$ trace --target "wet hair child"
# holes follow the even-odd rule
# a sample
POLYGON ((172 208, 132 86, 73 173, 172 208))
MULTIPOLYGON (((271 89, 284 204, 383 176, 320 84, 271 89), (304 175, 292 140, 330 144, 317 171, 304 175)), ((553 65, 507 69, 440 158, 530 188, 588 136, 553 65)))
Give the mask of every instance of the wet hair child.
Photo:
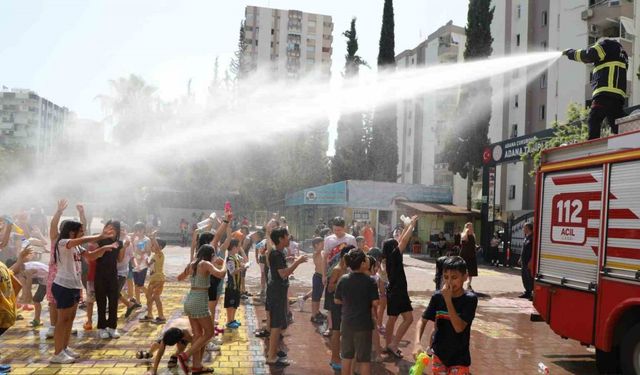
POLYGON ((81 276, 81 259, 83 255, 88 259, 94 259, 115 248, 111 244, 88 252, 79 245, 111 237, 114 233, 109 227, 105 227, 100 235, 94 236, 84 236, 84 228, 80 222, 69 220, 64 222, 54 245, 53 258, 57 268, 57 272, 51 288, 56 303, 57 313, 57 322, 54 332, 54 354, 50 361, 52 363, 72 363, 78 358, 78 354, 69 348, 69 342, 73 323, 76 313, 82 287, 81 276))
POLYGON ((334 301, 336 305, 342 305, 342 310, 344 321, 341 327, 341 340, 340 349, 342 361, 342 374, 351 374, 352 367, 354 360, 358 365, 360 374, 368 375, 372 372, 370 367, 373 330, 375 326, 373 318, 373 309, 377 306, 378 294, 378 289, 374 280, 368 275, 370 268, 370 258, 360 249, 352 249, 344 256, 345 264, 353 271, 340 277, 336 287, 334 301))
POLYGON ((433 295, 418 324, 415 340, 414 355, 424 351, 419 343, 429 321, 434 321, 435 331, 430 347, 434 354, 432 362, 433 374, 468 374, 471 361, 469 348, 471 324, 475 316, 478 301, 476 295, 471 291, 465 291, 463 287, 464 283, 467 279, 467 266, 465 260, 458 256, 450 256, 443 262, 443 282, 442 289, 433 295))

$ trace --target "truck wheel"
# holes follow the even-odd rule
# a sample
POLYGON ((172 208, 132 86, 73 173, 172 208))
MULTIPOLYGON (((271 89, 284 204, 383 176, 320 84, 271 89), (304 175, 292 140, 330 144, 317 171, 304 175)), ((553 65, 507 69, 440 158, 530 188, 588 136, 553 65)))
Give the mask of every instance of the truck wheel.
POLYGON ((619 360, 619 351, 616 347, 614 350, 610 352, 603 351, 596 348, 596 363, 597 369, 600 374, 611 374, 620 373, 619 360))
POLYGON ((640 374, 640 322, 631 328, 622 339, 620 349, 620 358, 623 375, 635 375, 640 374))

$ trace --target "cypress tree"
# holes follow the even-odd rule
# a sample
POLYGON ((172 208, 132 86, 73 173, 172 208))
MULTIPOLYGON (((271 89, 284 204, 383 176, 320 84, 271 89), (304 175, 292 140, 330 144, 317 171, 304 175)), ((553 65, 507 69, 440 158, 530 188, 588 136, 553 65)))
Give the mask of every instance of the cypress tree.
MULTIPOLYGON (((472 209, 471 190, 473 181, 477 179, 482 165, 482 151, 489 145, 488 132, 491 115, 491 88, 489 79, 465 85, 460 105, 462 122, 457 128, 451 131, 445 143, 445 148, 443 152, 444 159, 449 161, 449 170, 467 179, 467 208, 472 209)), ((495 7, 491 7, 491 0, 470 0, 469 4, 466 31, 466 42, 464 54, 465 61, 485 59, 491 55, 492 51, 491 45, 493 41, 490 28, 495 7)))
MULTIPOLYGON (((381 181, 396 182, 398 174, 397 170, 398 160, 397 130, 396 117, 396 106, 394 104, 376 107, 371 126, 371 138, 368 151, 368 169, 370 178, 377 181, 381 181)), ((379 44, 378 65, 378 70, 381 72, 395 69, 395 58, 394 23, 393 4, 392 0, 385 0, 383 12, 383 19, 379 44)))
MULTIPOLYGON (((331 172, 333 182, 352 179, 360 179, 365 178, 366 153, 365 132, 363 120, 363 114, 358 112, 342 115, 337 125, 337 138, 335 142, 335 148, 336 152, 331 162, 331 172)), ((361 57, 357 55, 358 45, 356 26, 356 18, 352 18, 350 29, 342 33, 347 39, 347 53, 345 56, 345 67, 344 76, 347 80, 358 76, 360 65, 366 65, 366 63, 361 57)))

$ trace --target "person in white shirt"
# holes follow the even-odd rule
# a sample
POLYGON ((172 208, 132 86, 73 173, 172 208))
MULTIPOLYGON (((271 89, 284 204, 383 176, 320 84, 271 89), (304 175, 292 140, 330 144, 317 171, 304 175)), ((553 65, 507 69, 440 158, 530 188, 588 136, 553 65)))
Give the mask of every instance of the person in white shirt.
POLYGON ((81 245, 113 236, 112 229, 106 227, 100 235, 90 236, 84 236, 84 229, 82 223, 73 220, 69 220, 64 222, 54 246, 52 255, 57 268, 57 272, 51 290, 56 302, 57 314, 57 321, 54 334, 54 356, 50 359, 50 363, 72 363, 79 357, 77 353, 69 348, 69 343, 73 321, 75 317, 82 287, 81 279, 81 257, 84 256, 88 259, 96 259, 107 251, 114 250, 113 244, 98 248, 88 253, 81 245))

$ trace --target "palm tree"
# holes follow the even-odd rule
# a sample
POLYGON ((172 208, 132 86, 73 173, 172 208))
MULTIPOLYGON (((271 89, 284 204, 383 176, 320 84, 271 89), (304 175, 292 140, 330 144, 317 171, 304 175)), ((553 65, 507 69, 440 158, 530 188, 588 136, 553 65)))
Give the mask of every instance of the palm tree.
POLYGON ((138 139, 145 134, 148 129, 149 125, 153 123, 156 116, 159 101, 155 95, 157 90, 155 87, 149 85, 139 76, 132 74, 128 77, 121 77, 115 80, 110 80, 109 83, 111 87, 111 95, 100 95, 96 97, 101 103, 102 108, 106 115, 105 122, 113 125, 113 137, 119 144, 126 144, 133 140, 138 139))

